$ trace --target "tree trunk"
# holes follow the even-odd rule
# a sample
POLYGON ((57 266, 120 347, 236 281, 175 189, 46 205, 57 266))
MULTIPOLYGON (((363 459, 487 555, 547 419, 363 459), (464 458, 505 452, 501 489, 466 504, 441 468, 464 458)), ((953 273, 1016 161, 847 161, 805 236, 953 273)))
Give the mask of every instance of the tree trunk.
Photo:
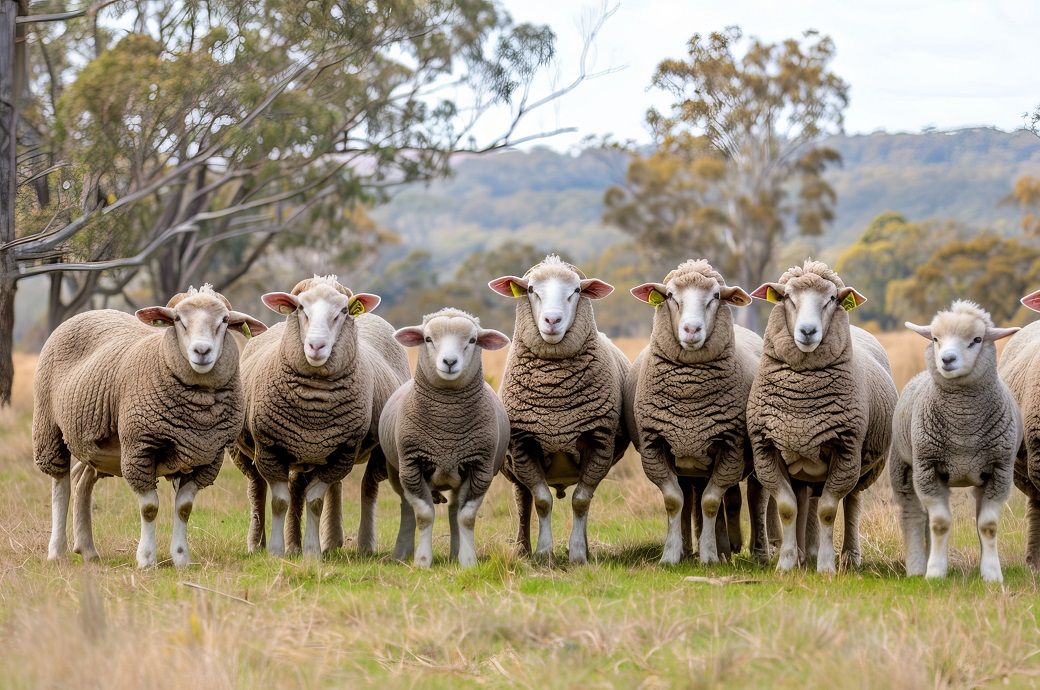
MULTIPOLYGON (((16 17, 20 6, 14 0, 0 0, 0 247, 15 239, 14 212, 16 185, 16 81, 20 71, 16 62, 16 17)), ((13 378, 13 350, 15 275, 17 267, 13 250, 0 249, 0 406, 10 405, 13 378)))

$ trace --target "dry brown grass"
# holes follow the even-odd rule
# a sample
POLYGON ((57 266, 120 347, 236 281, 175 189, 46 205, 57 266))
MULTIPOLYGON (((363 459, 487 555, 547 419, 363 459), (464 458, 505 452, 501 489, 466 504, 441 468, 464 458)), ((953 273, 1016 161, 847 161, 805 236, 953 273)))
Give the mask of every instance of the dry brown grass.
MULTIPOLYGON (((195 565, 182 572, 166 566, 141 573, 132 567, 137 527, 133 497, 121 482, 109 479, 98 485, 95 509, 101 564, 46 562, 49 482, 32 467, 29 434, 32 358, 20 357, 15 403, 0 419, 0 686, 113 688, 382 686, 399 687, 519 686, 524 687, 806 687, 971 687, 1001 684, 1031 686, 1040 674, 1040 633, 1037 628, 1037 578, 1023 566, 1024 504, 1016 494, 1001 524, 1001 547, 1007 582, 1004 588, 985 587, 977 577, 977 545, 966 495, 956 502, 950 580, 939 583, 899 577, 899 533, 886 485, 871 490, 863 521, 865 568, 833 579, 802 572, 780 576, 741 557, 734 565, 703 568, 689 562, 675 568, 657 567, 663 522, 660 494, 644 477, 631 451, 598 491, 589 525, 593 563, 582 568, 536 566, 516 557, 508 545, 516 520, 508 485, 497 480, 477 522, 479 567, 464 573, 445 561, 447 533, 442 514, 437 519, 434 568, 425 573, 387 559, 398 517, 392 492, 384 488, 380 502, 379 557, 361 558, 349 547, 320 564, 245 555, 246 506, 243 480, 228 464, 215 486, 201 493, 190 526, 195 565), (722 576, 736 572, 753 583, 719 586, 684 581, 686 575, 722 576), (215 591, 190 589, 188 581, 215 591)), ((922 345, 913 334, 883 336, 901 385, 920 365, 922 345)), ((357 522, 359 489, 356 472, 345 489, 348 534, 357 522)), ((558 558, 562 559, 569 512, 561 500, 554 516, 558 558)), ((488 353, 488 373, 499 372, 505 352, 488 353)), ((633 357, 644 343, 636 338, 618 343, 633 357)), ((160 512, 160 539, 168 539, 169 514, 160 512)))

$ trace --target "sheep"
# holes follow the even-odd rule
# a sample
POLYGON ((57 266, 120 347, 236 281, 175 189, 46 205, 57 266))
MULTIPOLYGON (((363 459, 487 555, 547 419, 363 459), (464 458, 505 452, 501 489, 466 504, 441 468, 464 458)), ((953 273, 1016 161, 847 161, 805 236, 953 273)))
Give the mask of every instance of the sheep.
POLYGON ((536 557, 551 558, 552 546, 550 485, 562 499, 567 487, 577 485, 572 496, 573 521, 568 550, 570 562, 579 564, 587 562, 587 515, 595 490, 611 468, 623 455, 630 441, 621 418, 624 382, 631 364, 607 336, 597 331, 591 301, 608 296, 614 288, 599 279, 586 279, 572 266, 552 253, 520 277, 506 275, 492 280, 488 286, 497 293, 517 300, 514 332, 499 392, 511 424, 511 440, 504 473, 514 484, 519 516, 517 543, 523 553, 530 553, 530 517, 532 498, 540 521, 536 557))
POLYGON ((777 502, 783 531, 778 570, 788 571, 799 562, 799 547, 805 547, 805 524, 810 493, 818 495, 817 571, 835 573, 833 526, 839 500, 844 502, 843 564, 859 567, 861 559, 859 540, 859 496, 884 469, 891 438, 891 419, 897 396, 886 353, 874 336, 848 323, 848 313, 866 300, 856 289, 844 285, 838 274, 822 263, 811 259, 783 273, 778 282, 762 284, 751 296, 774 303, 765 331, 763 356, 750 392, 747 415, 756 476, 777 502))
POLYGON ((171 557, 177 568, 190 564, 186 526, 198 491, 213 483, 221 466, 225 447, 233 443, 243 421, 243 405, 238 356, 230 329, 262 334, 265 324, 248 315, 232 310, 228 301, 208 284, 174 296, 167 305, 142 308, 132 315, 109 309, 79 313, 55 329, 42 349, 34 378, 33 454, 36 465, 52 479, 52 528, 47 557, 54 561, 66 553, 66 524, 71 488, 70 465, 75 458, 74 550, 89 561, 98 557, 93 540, 89 502, 94 484, 101 476, 123 476, 138 499, 142 532, 136 554, 138 568, 152 567, 157 563, 155 521, 158 511, 157 478, 171 479, 175 492, 171 557))
POLYGON ((625 391, 625 418, 628 432, 641 456, 645 475, 662 491, 669 522, 661 564, 676 564, 690 547, 689 514, 699 503, 699 555, 702 563, 714 563, 741 547, 739 481, 748 476, 753 552, 763 558, 767 553, 763 491, 750 475, 752 459, 747 437, 746 408, 748 393, 762 353, 762 340, 755 332, 733 324, 729 306, 743 307, 751 304, 751 297, 740 287, 726 285, 722 275, 705 260, 687 260, 669 273, 662 283, 646 283, 631 289, 632 296, 655 307, 650 344, 639 354, 627 376, 625 391), (692 505, 686 505, 693 493, 700 498, 692 505), (723 520, 715 520, 724 505, 723 520), (718 523, 721 541, 715 536, 718 523))
POLYGON ((906 327, 930 341, 925 351, 926 369, 908 382, 899 397, 893 417, 892 447, 889 468, 894 495, 901 509, 901 522, 905 545, 907 574, 946 577, 948 566, 948 542, 952 519, 949 505, 950 487, 972 486, 975 490, 977 525, 981 548, 980 573, 986 582, 1003 582, 995 536, 1001 511, 1010 494, 1015 457, 1022 439, 1021 422, 1015 399, 997 375, 995 341, 1017 332, 1019 328, 995 328, 989 313, 971 301, 954 301, 949 310, 938 312, 928 327, 906 322, 906 327), (930 554, 925 557, 926 543, 930 545, 930 554))
MULTIPOLYGON (((1028 534, 1026 550, 1026 561, 1032 570, 1040 570, 1040 321, 1025 326, 1009 340, 1001 355, 998 370, 998 374, 1013 394, 1019 406, 1023 427, 1023 442, 1017 451, 1013 474, 1014 483, 1027 497, 1028 534)), ((1040 311, 1040 290, 1021 298, 1021 304, 1034 311, 1040 311)))
POLYGON ((502 469, 509 440, 509 423, 504 406, 482 376, 481 350, 496 350, 506 346, 510 339, 498 331, 481 328, 479 319, 460 310, 446 308, 424 317, 422 325, 399 329, 394 336, 403 346, 420 348, 414 378, 401 386, 384 406, 379 423, 379 441, 385 455, 391 484, 401 498, 401 522, 393 557, 403 561, 414 553, 414 565, 427 568, 432 563, 432 531, 435 502, 441 501, 440 492, 452 490, 449 512, 452 558, 457 558, 462 568, 476 564, 473 533, 476 514, 495 475, 502 469), (420 546, 415 550, 415 531, 417 523, 420 531, 420 546))
POLYGON ((265 544, 264 510, 268 485, 271 493, 272 530, 266 549, 274 555, 300 551, 299 516, 305 504, 308 512, 302 550, 306 557, 343 545, 340 484, 355 464, 367 463, 362 485, 362 514, 357 543, 362 554, 375 552, 375 504, 379 481, 385 477, 385 460, 378 444, 378 418, 387 399, 410 375, 405 351, 393 338, 393 329, 386 321, 371 313, 381 301, 377 295, 350 292, 334 275, 316 276, 299 282, 290 292, 271 292, 262 296, 263 304, 287 318, 260 336, 251 339, 242 353, 242 373, 245 391, 245 423, 232 458, 247 478, 251 513, 247 547, 251 553, 265 544))

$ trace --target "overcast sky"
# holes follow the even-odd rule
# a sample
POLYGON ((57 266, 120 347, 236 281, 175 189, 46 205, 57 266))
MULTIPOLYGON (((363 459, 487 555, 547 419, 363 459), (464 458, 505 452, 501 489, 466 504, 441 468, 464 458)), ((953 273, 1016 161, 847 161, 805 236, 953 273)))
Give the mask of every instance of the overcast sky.
MULTIPOLYGON (((593 72, 613 68, 620 71, 594 79, 529 119, 521 133, 575 126, 579 132, 542 142, 555 148, 568 149, 584 136, 610 134, 620 139, 650 140, 644 124, 646 109, 652 104, 667 108, 668 99, 647 87, 657 63, 663 58, 685 56, 685 43, 694 32, 707 33, 736 23, 747 33, 772 42, 800 34, 811 27, 834 38, 838 52, 832 68, 852 86, 845 124, 847 133, 865 133, 877 130, 919 132, 923 127, 952 128, 987 124, 1010 130, 1023 125, 1022 114, 1040 104, 1040 3, 1036 0, 863 0, 851 3, 834 0, 700 0, 621 0, 619 10, 608 20, 595 43, 591 61, 593 72)), ((576 74, 585 26, 601 6, 596 0, 503 0, 515 20, 548 23, 557 34, 559 59, 554 78, 563 84, 576 74)), ((488 120, 479 132, 492 137, 502 125, 501 116, 488 120)), ((551 83, 540 83, 536 96, 550 89, 551 83)))

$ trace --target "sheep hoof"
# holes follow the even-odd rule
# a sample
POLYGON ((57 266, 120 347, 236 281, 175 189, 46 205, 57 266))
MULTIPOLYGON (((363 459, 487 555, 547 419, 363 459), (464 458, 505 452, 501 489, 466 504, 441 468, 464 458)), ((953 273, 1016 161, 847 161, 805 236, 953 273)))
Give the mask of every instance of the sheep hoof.
POLYGON ((983 580, 988 583, 1002 583, 1003 579, 1001 569, 999 565, 985 564, 980 567, 980 573, 983 580))
POLYGON ((797 550, 793 549, 782 549, 777 564, 777 570, 781 572, 786 572, 794 569, 798 564, 797 550))
POLYGON ((84 547, 76 546, 73 551, 82 557, 84 562, 93 562, 99 560, 99 555, 96 549, 84 547))

